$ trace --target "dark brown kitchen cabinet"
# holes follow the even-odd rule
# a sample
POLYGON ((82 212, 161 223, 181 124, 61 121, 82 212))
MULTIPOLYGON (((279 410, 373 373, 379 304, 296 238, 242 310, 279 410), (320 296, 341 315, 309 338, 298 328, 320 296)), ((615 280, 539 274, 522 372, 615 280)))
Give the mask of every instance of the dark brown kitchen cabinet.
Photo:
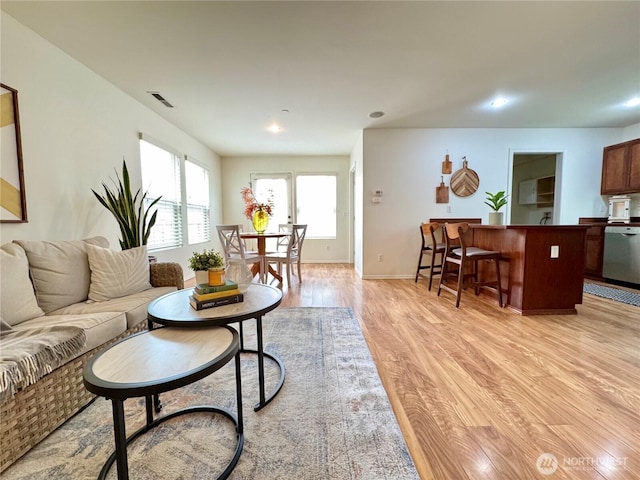
POLYGON ((606 218, 579 218, 579 224, 591 224, 590 228, 586 231, 585 240, 585 249, 584 276, 601 280, 602 276, 604 243, 604 231, 606 224, 606 218))
POLYGON ((610 146, 604 148, 603 153, 603 160, 601 190, 601 194, 606 195, 611 195, 640 192, 640 139, 634 140, 610 146))

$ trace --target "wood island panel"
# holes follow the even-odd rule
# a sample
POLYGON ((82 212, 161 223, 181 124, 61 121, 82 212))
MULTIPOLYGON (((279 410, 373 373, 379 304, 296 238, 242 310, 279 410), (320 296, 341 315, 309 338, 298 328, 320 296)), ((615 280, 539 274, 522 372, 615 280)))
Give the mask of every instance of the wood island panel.
MULTIPOLYGON (((482 248, 501 251, 504 259, 501 263, 501 286, 507 297, 507 306, 525 315, 550 314, 577 314, 575 305, 582 303, 585 236, 588 225, 504 225, 500 226, 488 225, 471 225, 471 240, 473 245, 482 248), (558 246, 559 252, 558 258, 551 258, 551 246, 558 246)), ((488 275, 488 271, 480 274, 488 275)))

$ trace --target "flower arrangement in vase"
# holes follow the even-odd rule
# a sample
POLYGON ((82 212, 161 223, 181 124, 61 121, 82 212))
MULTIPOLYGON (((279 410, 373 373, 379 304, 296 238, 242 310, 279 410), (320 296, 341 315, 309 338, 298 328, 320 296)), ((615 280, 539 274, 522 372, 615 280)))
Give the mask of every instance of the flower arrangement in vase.
POLYGON ((223 285, 226 281, 225 274, 225 264, 223 255, 215 250, 205 250, 202 252, 194 252, 189 259, 189 267, 196 273, 196 284, 223 285))
POLYGON ((267 229, 269 218, 272 215, 274 206, 272 197, 268 198, 267 202, 258 202, 251 188, 247 187, 242 187, 241 192, 242 198, 245 204, 244 215, 245 213, 246 218, 251 219, 253 226, 257 233, 261 234, 267 229))

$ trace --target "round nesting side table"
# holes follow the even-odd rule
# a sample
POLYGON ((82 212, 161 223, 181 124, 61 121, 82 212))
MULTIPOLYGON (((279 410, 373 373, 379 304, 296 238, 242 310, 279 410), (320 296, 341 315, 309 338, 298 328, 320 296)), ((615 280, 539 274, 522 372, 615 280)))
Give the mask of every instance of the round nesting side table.
POLYGON ((239 333, 228 326, 214 327, 184 328, 166 327, 140 333, 121 340, 100 352, 87 363, 83 373, 85 387, 91 392, 112 400, 115 442, 115 451, 106 461, 98 477, 104 479, 115 460, 117 466, 118 480, 128 480, 127 445, 144 433, 164 422, 180 415, 197 412, 209 412, 221 414, 233 422, 236 430, 237 442, 233 457, 217 480, 226 479, 237 464, 244 444, 242 412, 239 333), (213 406, 201 406, 186 408, 153 420, 152 396, 188 385, 209 375, 228 363, 234 356, 237 400, 237 416, 225 408, 213 406), (146 398, 146 425, 127 438, 125 432, 124 399, 142 396, 146 398))
MULTIPOLYGON (((285 380, 285 367, 282 361, 276 355, 265 352, 263 346, 263 337, 262 320, 264 315, 278 307, 281 302, 283 295, 281 290, 265 284, 251 284, 245 293, 243 302, 217 307, 204 309, 197 311, 190 306, 189 296, 193 293, 193 289, 184 289, 169 293, 151 302, 148 307, 148 322, 149 330, 153 329, 155 323, 170 327, 196 328, 206 326, 218 326, 238 323, 240 336, 240 353, 258 354, 259 401, 254 407, 255 412, 262 409, 274 399, 281 389, 285 380), (264 372, 264 356, 275 362, 280 370, 280 377, 277 384, 271 394, 267 396, 265 391, 264 372), (245 320, 256 319, 256 329, 257 349, 247 349, 244 344, 243 325, 245 320)), ((158 399, 157 412, 161 408, 158 399)))

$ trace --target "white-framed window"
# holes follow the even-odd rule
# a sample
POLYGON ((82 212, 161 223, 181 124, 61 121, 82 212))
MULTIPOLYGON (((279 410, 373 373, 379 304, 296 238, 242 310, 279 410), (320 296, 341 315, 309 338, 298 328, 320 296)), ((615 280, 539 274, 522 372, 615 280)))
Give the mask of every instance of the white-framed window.
POLYGON ((185 160, 185 176, 188 232, 188 243, 193 244, 202 243, 210 241, 210 196, 209 171, 205 168, 187 158, 185 160))
POLYGON ((156 144, 141 136, 140 145, 141 170, 143 190, 148 192, 146 201, 147 205, 156 198, 161 197, 160 201, 153 207, 158 211, 156 223, 152 229, 147 245, 149 250, 154 250, 179 247, 183 245, 182 222, 181 173, 180 155, 156 144))
POLYGON ((335 239, 337 228, 337 174, 318 173, 320 174, 302 174, 296 175, 296 224, 307 224, 306 238, 314 238, 335 239))

